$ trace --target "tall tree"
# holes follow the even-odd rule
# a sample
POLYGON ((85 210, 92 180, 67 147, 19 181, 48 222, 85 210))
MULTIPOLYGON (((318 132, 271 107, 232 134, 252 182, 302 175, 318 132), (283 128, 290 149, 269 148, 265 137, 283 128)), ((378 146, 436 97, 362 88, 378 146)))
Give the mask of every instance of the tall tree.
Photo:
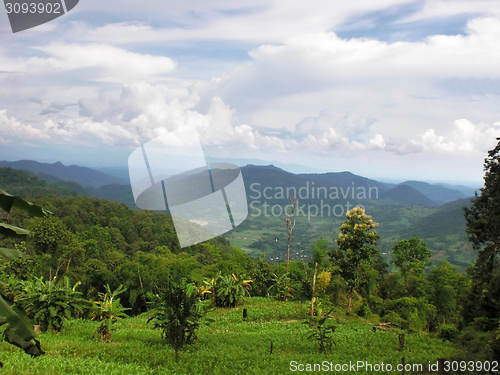
POLYGON ((465 207, 466 231, 473 246, 479 252, 474 265, 469 271, 472 280, 468 306, 464 309, 466 320, 471 320, 475 317, 482 316, 498 319, 500 315, 500 303, 497 291, 500 289, 500 271, 498 255, 500 250, 500 138, 496 138, 498 142, 495 148, 489 151, 484 163, 484 186, 480 190, 480 195, 476 193, 469 208, 465 207))
POLYGON ((366 215, 363 209, 359 207, 355 207, 346 213, 346 221, 341 225, 340 232, 336 243, 339 248, 330 250, 330 256, 335 268, 347 284, 349 289, 348 302, 348 310, 352 311, 352 300, 355 290, 359 291, 364 288, 373 281, 373 275, 378 276, 378 272, 375 268, 377 261, 378 250, 376 247, 380 235, 373 230, 378 224, 373 221, 369 215, 366 215))
POLYGON ((394 259, 392 262, 399 268, 402 275, 405 276, 410 272, 417 276, 422 276, 425 266, 432 264, 429 260, 431 253, 428 249, 426 243, 418 237, 414 237, 409 240, 405 239, 398 242, 393 248, 393 253, 394 259))
POLYGON ((290 271, 289 270, 290 254, 290 250, 292 234, 294 228, 296 223, 295 219, 292 219, 295 211, 298 204, 299 200, 293 196, 291 196, 290 198, 291 206, 290 204, 291 210, 291 212, 286 211, 284 219, 287 232, 288 235, 287 240, 287 251, 286 272, 290 271))

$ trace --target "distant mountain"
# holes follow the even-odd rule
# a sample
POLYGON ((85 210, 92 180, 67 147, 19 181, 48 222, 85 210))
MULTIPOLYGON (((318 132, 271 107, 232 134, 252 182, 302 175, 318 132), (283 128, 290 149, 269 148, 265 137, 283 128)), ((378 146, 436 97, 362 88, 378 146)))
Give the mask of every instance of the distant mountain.
POLYGON ((84 187, 95 187, 97 188, 109 184, 124 184, 128 182, 126 181, 86 167, 82 167, 74 165, 66 166, 59 162, 52 164, 44 163, 28 160, 22 160, 13 162, 5 161, 0 161, 0 167, 10 167, 14 169, 26 170, 36 175, 41 174, 53 176, 66 181, 73 181, 84 187))
POLYGON ((445 187, 441 185, 436 185, 418 181, 405 181, 399 185, 404 185, 409 186, 428 197, 431 200, 435 202, 440 205, 459 199, 462 199, 468 197, 464 193, 458 190, 445 187))
POLYGON ((418 205, 426 207, 433 207, 437 205, 436 203, 423 194, 412 187, 407 185, 397 185, 397 186, 384 192, 381 197, 384 199, 389 200, 396 203, 404 205, 418 205))
POLYGON ((354 174, 350 172, 345 171, 343 172, 330 173, 316 174, 318 173, 310 174, 299 174, 299 176, 312 181, 325 181, 330 183, 336 186, 352 187, 363 187, 367 189, 371 187, 375 187, 382 191, 389 190, 386 184, 373 180, 360 176, 354 174))
MULTIPOLYGON (((0 188, 9 193, 14 195, 18 195, 24 198, 32 199, 51 194, 64 198, 79 195, 76 191, 63 186, 55 186, 37 177, 20 170, 18 170, 8 167, 0 168, 0 188)), ((79 189, 83 189, 81 185, 79 189)))
POLYGON ((461 191, 467 197, 473 197, 475 192, 477 191, 479 195, 479 188, 473 188, 468 186, 460 185, 455 185, 444 183, 439 183, 435 185, 439 185, 444 187, 461 191))
POLYGON ((465 239, 465 230, 466 224, 464 215, 463 206, 471 206, 471 198, 466 198, 447 203, 442 206, 434 213, 421 219, 421 220, 406 230, 405 233, 410 233, 414 236, 418 236, 424 238, 428 238, 441 237, 458 233, 463 234, 465 239))

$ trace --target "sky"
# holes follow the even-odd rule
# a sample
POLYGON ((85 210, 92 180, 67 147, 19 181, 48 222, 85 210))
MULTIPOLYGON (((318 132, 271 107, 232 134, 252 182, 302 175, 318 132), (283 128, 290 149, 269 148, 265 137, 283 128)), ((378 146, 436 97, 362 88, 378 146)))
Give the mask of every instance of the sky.
POLYGON ((5 10, 0 8, 0 160, 28 159, 96 167, 126 166, 130 153, 145 142, 187 126, 196 126, 206 157, 229 159, 256 159, 304 166, 304 171, 348 171, 371 178, 397 181, 412 180, 464 183, 481 186, 484 159, 500 134, 500 2, 496 0, 428 0, 416 1, 394 0, 309 1, 285 0, 189 0, 178 2, 159 0, 130 0, 110 1, 82 0, 71 12, 48 23, 13 34, 5 10))

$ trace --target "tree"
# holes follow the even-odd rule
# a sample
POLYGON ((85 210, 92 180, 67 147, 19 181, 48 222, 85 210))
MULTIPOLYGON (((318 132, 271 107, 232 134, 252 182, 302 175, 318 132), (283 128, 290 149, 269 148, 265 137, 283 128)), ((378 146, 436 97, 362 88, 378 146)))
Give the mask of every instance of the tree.
POLYGON ((475 194, 470 208, 464 207, 466 223, 466 232, 475 249, 483 253, 483 257, 487 267, 486 272, 491 273, 498 263, 496 256, 500 249, 500 138, 497 138, 499 141, 496 147, 488 152, 488 156, 485 160, 484 165, 485 176, 484 177, 484 187, 480 188, 480 195, 475 194))
POLYGON ((154 329, 160 329, 162 333, 162 337, 166 339, 168 344, 175 350, 175 361, 177 362, 179 358, 178 351, 185 346, 194 344, 196 340, 196 332, 199 326, 199 320, 202 316, 202 311, 199 302, 199 294, 194 293, 195 289, 193 284, 187 284, 184 278, 180 284, 175 284, 169 281, 165 287, 161 288, 157 294, 148 293, 152 306, 155 310, 154 314, 148 319, 148 323, 154 321, 154 329))
POLYGON ((113 293, 108 283, 105 286, 106 293, 99 292, 99 297, 102 301, 94 301, 94 302, 91 320, 100 320, 101 324, 97 330, 100 335, 100 341, 102 342, 106 341, 111 342, 111 328, 114 323, 120 319, 128 317, 127 316, 124 311, 129 310, 131 308, 126 308, 121 305, 119 295, 127 290, 121 284, 113 293))
POLYGON ((321 269, 327 266, 329 262, 325 259, 328 248, 328 240, 324 239, 321 239, 312 244, 313 251, 312 254, 312 260, 310 264, 310 266, 314 266, 315 263, 318 263, 319 268, 321 269))
MULTIPOLYGON (((24 319, 26 313, 21 309, 12 305, 12 301, 6 301, 0 294, 0 325, 8 324, 4 332, 4 337, 6 341, 23 349, 28 354, 34 357, 39 356, 44 354, 39 341, 35 339, 35 335, 30 327, 31 323, 26 323, 24 319)), ((21 197, 12 195, 0 189, 0 209, 8 213, 10 212, 12 208, 17 208, 25 211, 31 215, 41 217, 51 214, 51 212, 46 210, 23 199, 21 197)), ((6 223, 0 223, 0 234, 6 237, 26 237, 30 232, 26 229, 10 225, 6 223)), ((14 259, 24 257, 24 253, 16 249, 0 248, 0 257, 6 259, 14 259)))
POLYGON ((372 283, 374 274, 378 274, 374 267, 376 266, 377 260, 378 249, 375 247, 380 236, 373 229, 379 224, 372 221, 371 216, 365 214, 363 209, 359 207, 355 207, 346 213, 346 220, 341 226, 340 233, 336 242, 338 248, 330 250, 330 254, 334 267, 348 285, 349 290, 348 301, 348 310, 352 312, 352 300, 355 290, 359 290, 372 283))
POLYGON ((291 280, 288 274, 289 273, 285 273, 280 275, 273 273, 272 275, 273 281, 273 285, 269 289, 269 293, 275 298, 280 301, 286 301, 290 298, 294 298, 294 289, 292 286, 291 280))
POLYGON ((252 280, 246 280, 242 277, 238 278, 234 273, 230 275, 221 276, 217 279, 216 286, 216 291, 214 294, 214 301, 216 306, 225 308, 230 307, 234 307, 240 302, 241 302, 246 295, 249 295, 249 290, 251 290, 251 286, 252 280))
POLYGON ((402 275, 405 276, 410 272, 417 276, 422 276, 425 266, 432 264, 429 260, 431 253, 428 249, 426 243, 418 237, 414 237, 409 240, 404 239, 398 242, 392 249, 394 258, 391 262, 395 264, 399 269, 402 275))
POLYGON ((293 216, 296 208, 298 206, 299 200, 293 196, 291 196, 290 199, 291 212, 286 211, 285 218, 284 217, 285 222, 285 226, 287 231, 287 251, 286 272, 290 271, 289 270, 290 254, 290 250, 292 234, 294 228, 296 223, 295 219, 292 219, 293 216))
POLYGON ((484 163, 484 186, 480 190, 480 195, 476 192, 470 207, 464 207, 466 223, 466 231, 474 249, 479 250, 474 266, 467 271, 471 276, 471 291, 466 302, 465 319, 470 321, 479 316, 485 316, 492 319, 497 319, 500 315, 500 303, 498 295, 500 288, 500 271, 498 255, 500 250, 500 138, 497 138, 498 142, 495 148, 489 151, 484 163))

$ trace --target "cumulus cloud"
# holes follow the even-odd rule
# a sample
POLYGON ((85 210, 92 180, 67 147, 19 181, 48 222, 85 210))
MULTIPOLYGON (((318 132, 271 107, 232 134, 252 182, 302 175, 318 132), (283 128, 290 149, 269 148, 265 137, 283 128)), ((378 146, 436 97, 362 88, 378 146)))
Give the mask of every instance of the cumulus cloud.
MULTIPOLYGON (((490 79, 500 79, 500 49, 495 47, 497 41, 500 37, 500 17, 475 18, 467 23, 466 35, 434 35, 417 42, 398 41, 391 43, 369 38, 358 38, 344 39, 331 32, 322 32, 294 35, 278 44, 264 44, 249 52, 253 62, 238 68, 224 76, 220 81, 212 83, 209 92, 218 94, 225 100, 235 102, 232 98, 244 96, 253 100, 267 100, 272 97, 285 97, 305 93, 320 92, 330 89, 344 86, 377 89, 383 86, 383 82, 390 83, 395 80, 416 81, 431 81, 455 78, 490 79)), ((424 95, 419 92, 414 95, 424 95)))
POLYGON ((40 130, 29 125, 23 124, 15 119, 14 117, 7 117, 7 110, 0 110, 0 135, 2 138, 4 143, 10 142, 9 138, 24 140, 42 140, 50 138, 40 130))
POLYGON ((419 143, 427 150, 430 150, 447 153, 455 153, 459 152, 464 153, 481 152, 483 153, 495 145, 495 139, 500 136, 500 121, 491 125, 483 123, 478 124, 474 124, 470 121, 466 119, 459 119, 454 121, 454 129, 450 135, 438 135, 434 129, 429 129, 423 134, 422 139, 419 143))

